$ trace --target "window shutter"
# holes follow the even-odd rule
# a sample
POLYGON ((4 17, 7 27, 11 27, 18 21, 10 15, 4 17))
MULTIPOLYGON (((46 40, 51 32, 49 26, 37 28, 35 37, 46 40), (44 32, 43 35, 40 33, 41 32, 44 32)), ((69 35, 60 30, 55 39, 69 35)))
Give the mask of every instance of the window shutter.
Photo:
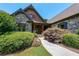
POLYGON ((64 29, 67 29, 67 22, 64 22, 64 29))

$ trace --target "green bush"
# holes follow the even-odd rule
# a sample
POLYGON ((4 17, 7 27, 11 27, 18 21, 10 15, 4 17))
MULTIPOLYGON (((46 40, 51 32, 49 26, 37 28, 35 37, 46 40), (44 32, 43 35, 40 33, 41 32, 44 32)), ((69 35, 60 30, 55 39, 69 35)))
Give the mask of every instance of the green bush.
POLYGON ((75 48, 79 48, 79 35, 75 34, 65 34, 63 38, 63 43, 71 47, 75 48))
POLYGON ((10 32, 12 33, 1 35, 0 38, 0 53, 3 54, 11 53, 17 51, 31 46, 32 45, 33 37, 34 39, 34 34, 29 32, 10 32))
POLYGON ((14 17, 10 16, 8 13, 4 12, 0 12, 0 34, 5 34, 3 33, 10 31, 8 32, 15 30, 16 26, 16 22, 14 17))
POLYGON ((79 29, 77 29, 76 31, 77 32, 75 33, 79 35, 79 29))

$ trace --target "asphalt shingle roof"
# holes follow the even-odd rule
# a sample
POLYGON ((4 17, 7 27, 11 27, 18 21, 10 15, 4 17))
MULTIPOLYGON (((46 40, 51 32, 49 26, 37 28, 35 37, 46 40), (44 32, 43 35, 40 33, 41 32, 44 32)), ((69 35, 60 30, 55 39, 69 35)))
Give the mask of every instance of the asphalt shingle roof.
POLYGON ((68 8, 66 9, 62 12, 54 17, 50 20, 47 21, 47 23, 54 23, 59 21, 64 20, 64 19, 74 15, 79 13, 79 3, 76 3, 74 4, 68 8))

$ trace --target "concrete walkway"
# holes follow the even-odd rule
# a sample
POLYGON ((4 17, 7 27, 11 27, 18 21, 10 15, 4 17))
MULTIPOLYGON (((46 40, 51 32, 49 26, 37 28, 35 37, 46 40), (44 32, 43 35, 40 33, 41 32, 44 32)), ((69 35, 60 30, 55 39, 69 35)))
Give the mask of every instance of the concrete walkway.
POLYGON ((50 54, 54 56, 79 56, 79 54, 76 53, 72 51, 60 46, 49 42, 43 39, 45 38, 42 37, 38 39, 42 40, 41 41, 43 45, 50 54))

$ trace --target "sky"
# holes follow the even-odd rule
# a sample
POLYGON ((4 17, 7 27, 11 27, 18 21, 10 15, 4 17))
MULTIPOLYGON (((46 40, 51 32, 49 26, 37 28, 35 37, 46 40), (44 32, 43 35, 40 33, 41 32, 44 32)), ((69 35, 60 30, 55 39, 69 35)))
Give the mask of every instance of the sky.
MULTIPOLYGON (((72 5, 71 3, 38 3, 36 4, 32 4, 37 11, 44 19, 48 19, 49 20, 64 10, 72 5)), ((26 4, 28 3, 3 3, 1 4, 0 5, 0 10, 3 10, 11 14, 17 10, 17 9, 22 8, 23 9, 30 5, 30 3, 26 4)))

